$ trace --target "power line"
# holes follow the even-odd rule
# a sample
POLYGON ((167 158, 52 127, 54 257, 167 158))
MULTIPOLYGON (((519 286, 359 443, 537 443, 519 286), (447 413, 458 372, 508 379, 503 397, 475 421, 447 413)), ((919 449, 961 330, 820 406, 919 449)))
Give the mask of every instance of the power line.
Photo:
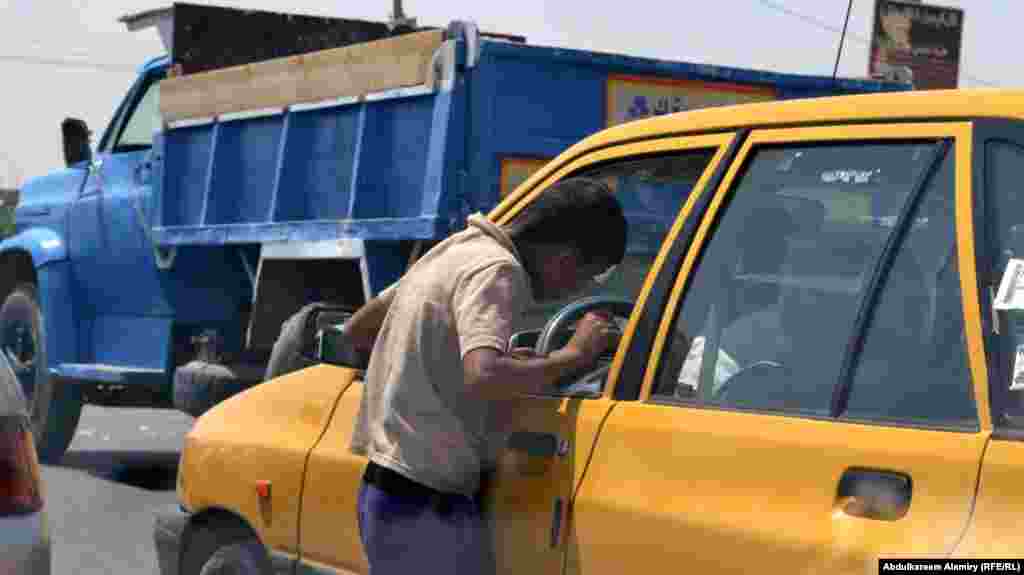
MULTIPOLYGON (((837 27, 817 18, 799 12, 791 9, 771 0, 755 0, 759 3, 768 8, 795 18, 822 29, 837 33, 842 33, 842 29, 837 27)), ((973 76, 969 74, 961 66, 961 72, 965 78, 975 83, 991 87, 1000 87, 1000 84, 973 76)), ((851 33, 846 34, 852 39, 863 45, 870 45, 870 40, 861 36, 851 33)))
POLYGON ((27 64, 56 66, 61 67, 86 68, 112 72, 135 72, 138 66, 133 66, 118 64, 111 64, 101 63, 83 60, 73 60, 58 58, 48 58, 22 55, 12 54, 0 54, 0 61, 6 61, 27 64))
POLYGON ((844 24, 840 38, 838 50, 833 72, 832 77, 834 81, 837 77, 838 69, 844 45, 845 38, 852 9, 853 0, 849 0, 844 20, 844 24))

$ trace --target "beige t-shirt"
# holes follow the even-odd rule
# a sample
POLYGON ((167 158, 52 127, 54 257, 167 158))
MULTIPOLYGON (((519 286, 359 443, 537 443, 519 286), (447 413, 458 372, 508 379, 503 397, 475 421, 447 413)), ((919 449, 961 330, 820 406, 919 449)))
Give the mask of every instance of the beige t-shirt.
POLYGON ((366 374, 363 394, 350 450, 415 481, 441 491, 472 495, 479 487, 479 475, 489 450, 488 402, 464 394, 463 357, 476 348, 489 347, 504 351, 522 316, 533 301, 528 276, 518 258, 513 244, 504 231, 479 215, 470 216, 468 228, 451 236, 427 252, 390 290, 396 290, 372 352, 366 374))

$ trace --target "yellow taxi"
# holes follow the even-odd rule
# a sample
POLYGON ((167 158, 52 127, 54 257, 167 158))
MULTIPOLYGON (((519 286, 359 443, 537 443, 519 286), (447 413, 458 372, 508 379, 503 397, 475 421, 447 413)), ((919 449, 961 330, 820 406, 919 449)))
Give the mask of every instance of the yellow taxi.
MULTIPOLYGON (((1024 91, 933 91, 786 101, 693 111, 629 123, 595 134, 562 153, 508 196, 487 217, 502 224, 561 178, 584 175, 601 178, 617 192, 631 226, 627 257, 606 283, 576 300, 536 309, 516 340, 547 352, 564 342, 575 319, 593 307, 613 307, 623 327, 618 348, 594 370, 530 400, 506 445, 487 495, 499 570, 518 573, 877 573, 880 559, 1014 557, 1024 548, 1024 487, 1024 230, 1024 91)), ((356 522, 356 490, 366 462, 348 451, 362 389, 360 371, 326 362, 264 383, 224 402, 196 421, 183 450, 176 491, 181 505, 158 515, 156 537, 164 573, 196 574, 218 560, 258 572, 351 574, 367 572, 356 522)))

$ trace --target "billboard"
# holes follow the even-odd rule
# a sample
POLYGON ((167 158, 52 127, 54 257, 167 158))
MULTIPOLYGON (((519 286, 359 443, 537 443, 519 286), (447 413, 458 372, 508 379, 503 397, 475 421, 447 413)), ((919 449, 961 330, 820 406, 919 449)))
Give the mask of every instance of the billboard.
POLYGON ((957 88, 958 81, 961 41, 964 17, 963 9, 934 6, 909 1, 887 0, 876 0, 869 68, 869 74, 874 77, 899 78, 902 70, 910 69, 915 89, 934 89, 957 88))

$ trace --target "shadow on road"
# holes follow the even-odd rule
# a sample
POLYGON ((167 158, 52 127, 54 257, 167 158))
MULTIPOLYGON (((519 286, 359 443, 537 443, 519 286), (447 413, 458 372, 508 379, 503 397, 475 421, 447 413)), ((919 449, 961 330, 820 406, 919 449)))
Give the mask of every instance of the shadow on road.
POLYGON ((56 467, 81 470, 99 478, 151 491, 170 491, 175 489, 175 485, 180 454, 175 452, 96 450, 94 451, 69 451, 56 467))

